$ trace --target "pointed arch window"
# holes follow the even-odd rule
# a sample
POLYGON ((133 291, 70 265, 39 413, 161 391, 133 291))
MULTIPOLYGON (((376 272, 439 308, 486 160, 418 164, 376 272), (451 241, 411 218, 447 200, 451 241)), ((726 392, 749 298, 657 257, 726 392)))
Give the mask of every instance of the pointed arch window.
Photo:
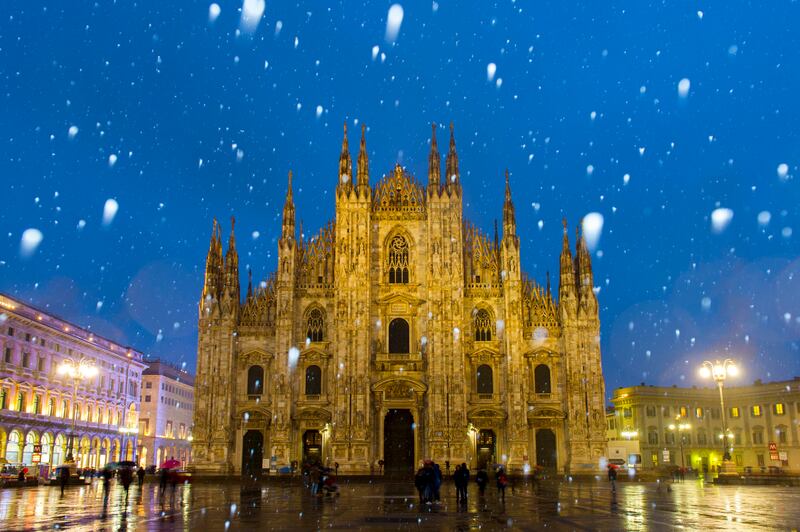
POLYGON ((539 364, 534 368, 535 392, 538 394, 551 394, 551 373, 549 367, 544 364, 539 364))
POLYGON ((264 371, 262 366, 258 365, 253 365, 248 369, 247 392, 248 395, 261 395, 263 392, 264 371))
POLYGON ((478 394, 493 394, 493 370, 488 364, 482 364, 477 369, 476 377, 477 391, 478 394))
POLYGON ((491 341, 492 337, 492 321, 488 311, 484 309, 477 310, 475 317, 475 341, 491 341))
POLYGON ((319 342, 323 341, 324 333, 324 319, 322 311, 316 307, 309 313, 307 323, 307 339, 311 342, 319 342))
POLYGON ((305 394, 308 395, 321 395, 322 375, 321 368, 315 365, 307 366, 305 377, 306 375, 305 394))
POLYGON ((388 279, 389 284, 407 284, 409 281, 409 244, 403 236, 398 235, 393 237, 389 244, 387 265, 389 278, 388 279))

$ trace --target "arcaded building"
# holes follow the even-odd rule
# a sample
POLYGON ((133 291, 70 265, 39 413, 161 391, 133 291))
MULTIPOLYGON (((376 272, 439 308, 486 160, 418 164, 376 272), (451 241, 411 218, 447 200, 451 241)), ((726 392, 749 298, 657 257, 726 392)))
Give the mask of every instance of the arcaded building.
POLYGON ((220 225, 214 223, 200 303, 193 451, 195 472, 205 474, 238 474, 310 461, 337 462, 344 474, 369 473, 382 458, 387 471, 411 471, 421 458, 478 466, 503 462, 513 471, 528 471, 533 465, 575 473, 595 471, 605 453, 604 385, 599 344, 599 320, 590 255, 580 236, 572 255, 565 223, 557 300, 551 293, 549 280, 541 285, 523 273, 517 224, 507 172, 501 231, 489 236, 464 218, 459 163, 452 127, 443 177, 434 125, 427 177, 422 183, 398 165, 372 186, 363 128, 355 170, 349 152, 346 127, 339 163, 333 220, 310 239, 298 234, 290 173, 279 243, 277 272, 242 292, 232 220, 227 250, 223 251, 220 225))

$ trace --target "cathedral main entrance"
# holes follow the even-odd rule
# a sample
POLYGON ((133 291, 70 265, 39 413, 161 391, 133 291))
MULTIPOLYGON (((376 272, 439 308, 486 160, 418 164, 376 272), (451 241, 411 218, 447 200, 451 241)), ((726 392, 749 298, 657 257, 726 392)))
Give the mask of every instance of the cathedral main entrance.
POLYGON ((248 430, 243 438, 242 453, 242 477, 257 480, 261 479, 262 470, 263 448, 263 436, 260 430, 248 430))
POLYGON ((546 469, 556 470, 557 464, 556 437, 552 430, 548 429, 538 429, 535 436, 536 444, 536 464, 546 469))
POLYGON ((387 412, 384 422, 384 457, 386 474, 404 475, 414 473, 414 438, 413 417, 409 409, 391 409, 387 412))
POLYGON ((322 464, 322 434, 317 430, 306 430, 303 436, 303 464, 311 463, 322 464))

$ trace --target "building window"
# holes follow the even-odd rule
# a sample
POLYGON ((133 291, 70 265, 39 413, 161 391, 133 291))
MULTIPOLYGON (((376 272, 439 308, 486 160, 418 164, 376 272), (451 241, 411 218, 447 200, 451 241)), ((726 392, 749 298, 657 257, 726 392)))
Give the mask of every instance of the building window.
POLYGON ((697 419, 702 419, 704 414, 703 409, 702 407, 696 407, 695 410, 695 414, 697 419))
POLYGON ((29 367, 29 360, 30 356, 28 352, 23 352, 22 359, 22 365, 25 369, 29 367))
POLYGON ((762 413, 760 405, 753 405, 751 410, 753 418, 754 417, 759 417, 763 414, 762 413))
POLYGON ((649 430, 648 433, 648 444, 653 445, 657 445, 659 440, 657 431, 655 430, 649 430))
POLYGON ((740 416, 740 411, 738 407, 731 407, 730 410, 730 417, 733 418, 739 418, 740 416))
POLYGON ((777 403, 773 405, 773 410, 774 414, 779 415, 783 415, 785 412, 785 407, 783 403, 777 403))
POLYGON ((14 329, 13 327, 9 327, 7 332, 8 336, 14 336, 14 329))
POLYGON ((760 430, 754 430, 752 434, 753 439, 753 443, 757 445, 763 444, 763 432, 760 430))
POLYGON ((150 403, 151 401, 151 395, 146 395, 145 397, 145 401, 143 402, 150 403))
POLYGON ((407 284, 409 281, 409 247, 405 238, 399 235, 393 237, 389 245, 388 254, 388 262, 389 284, 407 284))
POLYGON ((307 339, 311 342, 319 342, 323 341, 324 318, 321 310, 315 307, 309 314, 307 322, 307 339))
POLYGON ((776 428, 776 436, 779 444, 786 444, 787 442, 787 428, 784 426, 780 426, 776 428))
POLYGON ((493 394, 493 373, 492 369, 489 365, 483 364, 478 367, 476 376, 477 384, 477 394, 493 394))
POLYGON ((319 366, 313 365, 307 367, 306 372, 306 378, 305 391, 306 395, 321 395, 321 370, 319 366))
POLYGON ((185 437, 186 427, 184 423, 181 423, 179 426, 179 438, 181 439, 185 439, 185 437))
POLYGON ((758 466, 763 468, 765 466, 765 462, 764 455, 762 454, 757 454, 756 456, 757 460, 757 464, 758 466))
POLYGON ((489 312, 484 309, 479 309, 476 313, 474 322, 475 330, 475 341, 491 341, 492 337, 492 321, 489 312))
POLYGON ((261 395, 263 392, 263 387, 264 371, 262 366, 258 365, 253 365, 248 369, 247 386, 247 395, 261 395))
POLYGON ((656 409, 654 405, 650 405, 646 406, 646 416, 649 417, 655 417, 656 413, 656 409))
POLYGON ((706 445, 707 443, 707 437, 706 433, 701 431, 702 432, 699 432, 697 437, 697 441, 699 445, 706 445))
POLYGON ((675 442, 675 436, 674 432, 666 432, 665 435, 665 444, 674 444, 675 442))
POLYGON ((7 402, 8 392, 6 388, 2 388, 0 391, 0 409, 6 409, 7 407, 7 402))
POLYGON ((34 398, 33 405, 33 413, 36 414, 40 414, 41 412, 41 395, 39 394, 35 394, 33 400, 34 398))
POLYGON ((173 422, 171 421, 167 421, 166 424, 166 436, 170 438, 174 437, 173 436, 173 422))
POLYGON ((670 408, 669 406, 665 406, 663 407, 662 408, 662 413, 663 417, 670 417, 670 408))
POLYGON ((409 353, 409 325, 407 321, 401 318, 394 318, 389 325, 389 353, 409 353))
POLYGON ((9 365, 12 361, 13 351, 11 347, 7 347, 5 348, 4 359, 5 363, 9 363, 9 365))
POLYGON ((720 412, 719 408, 714 407, 709 409, 711 416, 712 419, 717 420, 720 418, 720 412))
POLYGON ((146 384, 146 389, 151 389, 152 387, 152 382, 149 382, 149 380, 146 384))
POLYGON ((658 466, 658 453, 653 452, 651 455, 651 460, 654 467, 658 466))
POLYGON ((548 366, 544 364, 538 364, 534 370, 535 393, 540 394, 551 394, 551 379, 550 370, 548 366))
POLYGON ((622 410, 624 419, 625 418, 631 418, 632 416, 632 412, 630 408, 623 408, 622 410))
POLYGON ((25 393, 21 392, 18 392, 17 397, 17 401, 16 410, 20 412, 23 412, 26 401, 25 393))
POLYGON ((681 406, 679 412, 680 417, 684 418, 688 417, 688 408, 685 406, 681 406))

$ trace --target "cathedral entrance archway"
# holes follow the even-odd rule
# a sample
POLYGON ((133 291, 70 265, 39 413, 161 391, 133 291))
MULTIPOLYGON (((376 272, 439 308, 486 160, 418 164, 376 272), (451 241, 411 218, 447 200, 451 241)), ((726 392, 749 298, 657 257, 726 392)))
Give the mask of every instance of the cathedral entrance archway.
POLYGON ((556 470, 557 464, 556 437, 552 430, 548 429, 538 429, 535 436, 536 444, 536 464, 541 467, 547 469, 556 470))
POLYGON ((482 429, 479 432, 476 444, 477 464, 479 469, 490 468, 494 460, 496 436, 493 430, 487 429, 482 429))
POLYGON ((254 480, 260 480, 262 472, 263 448, 263 436, 260 430, 248 430, 243 437, 242 454, 242 477, 254 480))
POLYGON ((303 464, 322 464, 322 436, 319 430, 306 430, 303 436, 303 464))
POLYGON ((384 420, 384 458, 386 474, 404 475, 413 473, 414 469, 414 420, 410 410, 406 409, 389 409, 384 420))

